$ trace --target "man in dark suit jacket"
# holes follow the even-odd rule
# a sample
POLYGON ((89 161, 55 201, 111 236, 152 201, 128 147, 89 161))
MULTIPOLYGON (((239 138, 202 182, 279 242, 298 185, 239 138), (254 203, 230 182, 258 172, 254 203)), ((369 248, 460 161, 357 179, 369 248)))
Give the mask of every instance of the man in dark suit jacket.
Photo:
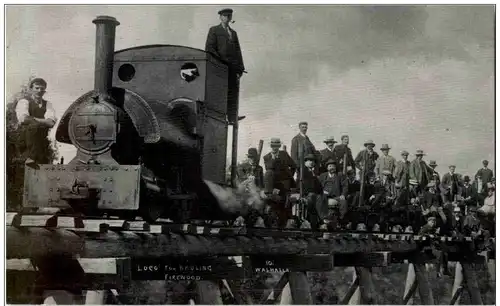
POLYGON ((296 166, 294 162, 288 154, 287 152, 279 150, 281 146, 281 142, 279 138, 271 138, 271 152, 267 154, 263 157, 264 161, 265 170, 273 172, 273 176, 272 182, 268 182, 273 186, 265 186, 266 191, 270 192, 274 189, 279 189, 281 193, 287 192, 294 187, 293 173, 295 172, 296 166))
POLYGON ((482 184, 481 188, 484 193, 487 193, 487 184, 488 182, 492 182, 494 175, 492 170, 488 168, 488 166, 489 162, 487 160, 483 160, 483 168, 479 169, 477 172, 475 177, 480 177, 481 179, 482 184))
POLYGON ((329 136, 331 137, 326 138, 324 142, 327 146, 326 148, 320 151, 320 173, 323 173, 327 171, 327 164, 326 164, 330 159, 336 162, 338 159, 335 153, 334 149, 334 145, 336 142, 333 136, 329 136))
POLYGON ((286 151, 279 150, 281 146, 281 140, 278 138, 272 138, 270 143, 271 151, 263 157, 265 170, 264 181, 264 190, 269 202, 271 208, 272 214, 277 216, 278 221, 278 225, 280 228, 285 226, 288 220, 292 215, 292 211, 291 207, 285 207, 285 201, 290 189, 295 187, 295 183, 293 177, 296 167, 296 165, 286 151))
POLYGON ((322 173, 319 178, 319 180, 323 189, 323 192, 327 199, 328 207, 332 207, 338 204, 340 213, 340 218, 343 218, 347 212, 348 208, 346 199, 348 195, 349 189, 348 181, 347 176, 344 175, 337 170, 337 165, 335 160, 331 159, 326 163, 328 172, 322 173))
POLYGON ((360 173, 364 173, 365 177, 369 177, 373 175, 375 169, 376 161, 380 155, 373 150, 375 146, 374 142, 371 140, 367 140, 363 145, 367 148, 359 152, 355 160, 356 167, 360 170, 360 173), (364 169, 365 163, 366 165, 366 169, 364 169))
POLYGON ((461 195, 463 199, 466 206, 477 206, 477 200, 478 200, 476 187, 474 185, 470 184, 470 177, 468 176, 464 176, 464 183, 461 190, 461 195))
POLYGON ((233 9, 224 9, 219 12, 221 22, 219 25, 211 27, 208 33, 205 50, 219 58, 227 64, 229 69, 228 84, 228 116, 230 122, 235 123, 237 119, 239 84, 239 80, 245 70, 239 40, 236 31, 230 28, 229 24, 232 19, 233 9))
MULTIPOLYGON (((300 132, 292 139, 291 146, 291 156, 297 166, 297 174, 299 174, 300 169, 300 165, 304 165, 304 160, 300 161, 301 157, 305 157, 307 155, 311 154, 317 157, 318 153, 315 147, 312 143, 309 138, 306 134, 308 129, 308 122, 299 122, 299 128, 300 132)), ((315 163, 318 164, 319 158, 316 158, 315 163)))
POLYGON ((252 180, 256 187, 260 188, 264 188, 264 172, 262 167, 258 163, 259 156, 256 148, 249 148, 247 156, 248 158, 248 162, 242 164, 239 168, 239 178, 240 182, 244 182, 248 180, 252 180))
POLYGON ((443 203, 449 202, 453 202, 455 199, 455 195, 461 194, 461 188, 457 174, 455 172, 455 165, 449 165, 449 173, 444 174, 441 181, 441 192, 443 199, 443 203))
POLYGON ((338 171, 343 172, 344 166, 344 158, 346 157, 347 164, 346 168, 346 172, 351 169, 355 171, 356 168, 354 160, 351 149, 348 147, 349 143, 349 136, 347 135, 342 135, 341 139, 342 143, 338 145, 335 146, 334 151, 335 154, 337 158, 338 171))
POLYGON ((300 175, 297 179, 297 183, 298 185, 302 184, 303 195, 307 202, 307 218, 311 225, 311 229, 318 229, 320 223, 327 215, 321 213, 325 210, 321 210, 322 205, 322 187, 319 180, 319 174, 315 164, 317 156, 313 154, 308 154, 304 156, 304 165, 303 169, 302 182, 300 179, 300 175))

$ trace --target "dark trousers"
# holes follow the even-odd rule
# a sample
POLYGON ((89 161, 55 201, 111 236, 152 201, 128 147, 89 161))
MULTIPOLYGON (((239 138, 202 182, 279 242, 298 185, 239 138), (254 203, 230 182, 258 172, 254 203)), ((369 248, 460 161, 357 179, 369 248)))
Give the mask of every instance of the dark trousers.
POLYGON ((227 104, 228 120, 233 123, 237 121, 238 112, 239 106, 239 80, 236 73, 234 71, 230 71, 228 77, 228 89, 227 104))
POLYGON ((395 205, 398 206, 404 206, 409 205, 410 201, 410 192, 408 188, 404 187, 405 188, 397 188, 396 190, 395 205))

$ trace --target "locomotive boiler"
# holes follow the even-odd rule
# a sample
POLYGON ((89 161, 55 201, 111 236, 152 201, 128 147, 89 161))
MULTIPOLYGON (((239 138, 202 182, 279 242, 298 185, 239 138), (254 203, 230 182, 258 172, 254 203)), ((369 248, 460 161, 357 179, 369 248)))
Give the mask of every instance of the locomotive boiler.
POLYGON ((151 222, 162 216, 175 220, 200 219, 221 220, 227 216, 207 186, 205 180, 225 185, 226 175, 228 70, 226 65, 206 51, 183 46, 169 45, 146 45, 115 51, 115 31, 119 23, 114 17, 100 16, 93 21, 96 27, 95 89, 82 95, 69 107, 62 117, 56 131, 56 141, 74 145, 77 149, 76 157, 67 164, 26 166, 23 207, 66 207, 89 215, 112 214, 133 218, 138 214, 151 222))

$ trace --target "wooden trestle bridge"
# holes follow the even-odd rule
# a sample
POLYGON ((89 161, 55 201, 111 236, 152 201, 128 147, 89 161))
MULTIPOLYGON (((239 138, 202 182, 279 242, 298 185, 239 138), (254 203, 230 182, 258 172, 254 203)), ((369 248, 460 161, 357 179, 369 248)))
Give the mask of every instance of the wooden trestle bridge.
POLYGON ((449 254, 449 260, 457 262, 452 296, 448 297, 451 304, 457 304, 462 293, 468 292, 472 304, 483 304, 476 273, 480 266, 487 267, 490 273, 494 273, 494 238, 488 250, 479 252, 477 246, 485 243, 468 237, 451 238, 447 237, 422 236, 404 233, 334 232, 315 232, 308 230, 233 227, 232 228, 168 223, 149 224, 143 221, 127 221, 115 219, 96 219, 46 214, 29 214, 7 213, 6 243, 8 296, 14 297, 29 277, 37 280, 30 286, 34 297, 38 297, 41 301, 69 304, 84 303, 89 304, 120 303, 119 293, 135 280, 184 280, 196 282, 198 296, 196 304, 223 304, 218 284, 223 283, 236 304, 313 304, 306 275, 308 271, 330 271, 335 267, 354 267, 353 281, 341 304, 373 304, 376 290, 371 277, 372 268, 386 266, 396 262, 408 264, 407 279, 402 304, 409 304, 417 291, 422 304, 435 304, 426 265, 436 259, 424 250, 434 241, 439 241, 449 254), (284 274, 270 293, 257 302, 245 293, 244 280, 262 272, 280 272, 284 274), (241 266, 232 260, 232 256, 242 257, 241 266))

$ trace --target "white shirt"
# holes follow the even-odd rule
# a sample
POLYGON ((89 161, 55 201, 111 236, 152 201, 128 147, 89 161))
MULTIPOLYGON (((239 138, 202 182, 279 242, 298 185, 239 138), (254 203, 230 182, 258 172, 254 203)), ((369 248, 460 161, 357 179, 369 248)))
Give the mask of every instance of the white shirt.
MULTIPOLYGON (((30 116, 29 111, 29 101, 26 99, 22 99, 20 100, 19 100, 16 106, 16 112, 17 118, 19 123, 23 123, 26 118, 26 117, 30 116)), ((47 101, 46 106, 45 119, 51 119, 55 122, 57 122, 57 118, 56 118, 54 109, 52 105, 49 101, 47 101)))
POLYGON ((488 196, 484 201, 484 205, 480 208, 478 209, 488 214, 495 214, 495 192, 492 196, 488 196))
POLYGON ((230 29, 229 25, 225 25, 222 23, 221 22, 222 27, 227 31, 228 35, 230 38, 231 40, 232 38, 231 27, 230 29))

